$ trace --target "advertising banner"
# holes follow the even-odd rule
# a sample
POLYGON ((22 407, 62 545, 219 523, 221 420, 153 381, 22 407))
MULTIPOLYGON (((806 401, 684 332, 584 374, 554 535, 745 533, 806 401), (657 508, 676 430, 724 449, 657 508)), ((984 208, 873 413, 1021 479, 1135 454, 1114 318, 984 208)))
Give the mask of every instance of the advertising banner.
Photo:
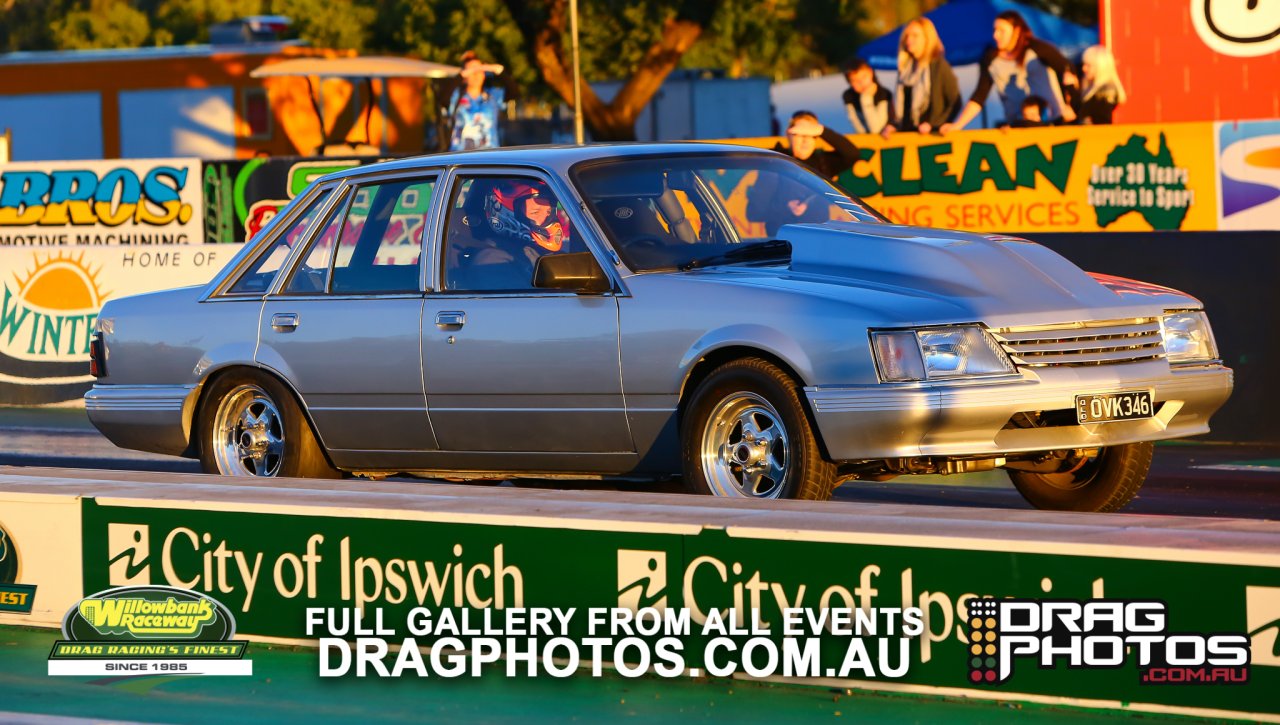
POLYGON ((1219 123, 1217 129, 1218 155, 1221 195, 1219 228, 1223 230, 1280 230, 1280 120, 1219 123))
MULTIPOLYGON (((534 526, 416 520, 390 512, 321 517, 276 506, 272 512, 111 505, 83 498, 84 591, 121 586, 174 586, 217 595, 247 635, 313 639, 317 608, 328 610, 330 637, 361 631, 399 641, 407 621, 483 623, 486 632, 511 609, 524 617, 535 608, 555 608, 564 615, 566 636, 585 642, 589 625, 567 612, 599 607, 661 612, 662 622, 685 629, 670 677, 716 670, 706 624, 722 620, 729 637, 762 635, 785 652, 783 621, 799 611, 816 618, 824 610, 868 610, 922 625, 909 636, 827 637, 803 659, 802 677, 818 677, 821 684, 1005 699, 1031 696, 1058 703, 1193 714, 1280 713, 1274 691, 1280 684, 1280 567, 1260 553, 1222 562, 1220 554, 1157 548, 1085 547, 1063 542, 933 540, 927 544, 871 534, 649 525, 643 532, 628 523, 577 528, 546 520, 534 526), (994 620, 971 618, 972 605, 979 600, 994 608, 1015 597, 1024 613, 1052 601, 1059 612, 1074 612, 1074 634, 1059 630, 1041 643, 1039 618, 1021 623, 1017 650, 1004 657, 999 682, 993 675, 999 648, 1014 644, 996 637, 994 620), (1144 668, 1115 641, 1138 642, 1158 660, 1196 667, 1144 668), (1227 649, 1230 640, 1237 666, 1205 669, 1206 647, 1227 649), (1093 609, 1081 619, 1082 608, 1101 600, 1111 615, 1093 609), (1181 681, 1191 671, 1210 680, 1181 681), (1237 655, 1252 644, 1252 658, 1237 655), (1100 627, 1111 634, 1090 639, 1100 627)), ((750 675, 752 659, 744 654, 742 667, 750 675)), ((1046 608, 1045 623, 1059 617, 1046 608)))
MULTIPOLYGON (((865 200, 895 223, 989 233, 1133 231, 1210 231, 1218 228, 1217 210, 1218 184, 1213 123, 1187 123, 1140 126, 1078 126, 972 131, 942 136, 900 132, 887 139, 867 135, 851 137, 861 151, 861 160, 836 182, 865 200)), ((756 139, 751 144, 772 148, 775 139, 756 139)))
POLYGON ((0 246, 73 246, 197 244, 203 242, 203 198, 199 183, 200 159, 160 159, 26 162, 0 165, 0 246))
POLYGON ((239 243, 251 238, 285 205, 317 178, 326 174, 382 160, 368 156, 323 158, 277 157, 205 162, 203 166, 205 241, 212 243, 239 243))
POLYGON ((1157 127, 1094 126, 980 131, 942 137, 901 134, 876 144, 861 138, 864 161, 840 179, 842 185, 868 201, 894 222, 983 232, 1200 231, 1215 229, 1216 184, 1211 124, 1170 124, 1157 127))
POLYGON ((88 345, 99 313, 106 300, 115 297, 207 282, 232 258, 238 249, 199 245, 129 247, 29 248, 0 248, 0 403, 11 405, 35 405, 79 400, 93 383, 88 368, 88 345))

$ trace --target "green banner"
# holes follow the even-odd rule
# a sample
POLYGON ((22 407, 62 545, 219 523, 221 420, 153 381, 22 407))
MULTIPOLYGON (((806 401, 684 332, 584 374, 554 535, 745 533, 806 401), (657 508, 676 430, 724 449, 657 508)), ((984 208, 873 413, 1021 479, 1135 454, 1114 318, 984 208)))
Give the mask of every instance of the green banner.
MULTIPOLYGON (((1149 709, 1280 713, 1280 651, 1280 567, 1193 560, 1195 554, 1179 549, 1097 549, 1105 555, 1078 555, 1081 545, 1010 542, 1003 552, 992 540, 921 546, 901 537, 849 534, 837 540, 796 540, 810 535, 756 530, 749 533, 654 524, 654 533, 640 533, 634 520, 616 530, 585 530, 574 525, 612 526, 607 523, 547 520, 546 528, 396 519, 285 514, 110 506, 83 499, 84 590, 90 592, 125 585, 157 584, 196 589, 217 598, 235 614, 240 635, 304 638, 304 610, 309 607, 381 609, 385 623, 402 623, 411 607, 483 609, 522 607, 688 607, 695 623, 713 609, 757 610, 779 641, 782 609, 920 607, 926 632, 908 642, 910 666, 904 677, 871 680, 869 687, 891 686, 1017 699, 1016 693, 1057 698, 1092 706, 1146 703, 1149 709), (1100 670, 1037 667, 1034 659, 1019 660, 1009 681, 985 688, 970 682, 966 602, 982 597, 1061 600, 1124 599, 1161 600, 1167 607, 1169 633, 1246 633, 1253 643, 1247 684, 1142 685, 1136 666, 1100 670)), ((700 667, 705 636, 685 637, 685 662, 700 667)), ((822 646, 822 669, 839 666, 846 652, 822 646)), ((867 649, 878 669, 881 662, 872 638, 867 649)), ((887 664, 899 665, 899 655, 891 652, 887 664)))

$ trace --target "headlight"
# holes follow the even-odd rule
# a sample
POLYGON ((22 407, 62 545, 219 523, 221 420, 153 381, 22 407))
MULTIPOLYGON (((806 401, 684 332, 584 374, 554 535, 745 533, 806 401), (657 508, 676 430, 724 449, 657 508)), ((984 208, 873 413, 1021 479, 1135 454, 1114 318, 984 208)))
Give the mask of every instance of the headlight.
POLYGON ((1218 359, 1218 353, 1207 317, 1203 311, 1178 311, 1165 313, 1162 322, 1162 330, 1167 358, 1170 364, 1202 363, 1218 359))
POLYGON ((1007 356, 981 326, 974 325, 879 332, 872 333, 873 346, 882 380, 890 382, 953 379, 966 377, 1013 374, 1015 370, 1007 356))

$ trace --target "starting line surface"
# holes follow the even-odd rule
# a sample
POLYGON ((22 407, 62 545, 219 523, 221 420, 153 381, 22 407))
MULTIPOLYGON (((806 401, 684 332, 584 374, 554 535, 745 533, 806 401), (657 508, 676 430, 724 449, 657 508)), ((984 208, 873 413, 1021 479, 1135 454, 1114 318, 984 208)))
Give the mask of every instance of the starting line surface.
MULTIPOLYGON (((535 490, 390 482, 283 480, 264 482, 180 474, 0 468, 0 522, 19 561, 17 583, 37 586, 32 614, 0 614, 0 623, 54 627, 81 597, 119 585, 167 584, 210 592, 237 617, 237 638, 279 642, 304 642, 304 607, 370 605, 393 611, 420 603, 398 600, 385 572, 410 570, 440 573, 435 586, 419 588, 424 606, 499 607, 612 607, 663 603, 668 607, 727 608, 753 588, 796 606, 845 606, 869 591, 874 607, 918 606, 925 611, 927 633, 912 641, 910 674, 899 680, 814 680, 820 688, 852 689, 1142 712, 1280 721, 1280 648, 1280 528, 1273 522, 1113 514, 1095 515, 894 505, 729 501, 665 495, 535 490), (1120 598, 1160 599, 1168 604, 1170 632, 1249 632, 1254 662, 1246 685, 1143 686, 1132 669, 1091 671, 1021 667, 999 690, 969 685, 964 602, 980 595, 1063 599, 1120 598)), ((584 676, 563 687, 592 687, 593 679, 584 676)), ((696 682, 654 680, 663 688, 696 682)))

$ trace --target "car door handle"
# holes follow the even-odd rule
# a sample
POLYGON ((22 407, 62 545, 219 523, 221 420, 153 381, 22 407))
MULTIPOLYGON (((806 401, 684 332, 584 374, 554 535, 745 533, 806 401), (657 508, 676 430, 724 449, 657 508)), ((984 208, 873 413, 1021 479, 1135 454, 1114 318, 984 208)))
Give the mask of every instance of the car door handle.
POLYGON ((455 329, 460 329, 465 323, 465 313, 461 311, 444 311, 437 313, 435 322, 437 327, 443 330, 455 329))
POLYGON ((299 316, 295 313, 277 313, 272 315, 271 320, 271 325, 273 330, 284 333, 293 331, 297 328, 299 321, 299 316))

